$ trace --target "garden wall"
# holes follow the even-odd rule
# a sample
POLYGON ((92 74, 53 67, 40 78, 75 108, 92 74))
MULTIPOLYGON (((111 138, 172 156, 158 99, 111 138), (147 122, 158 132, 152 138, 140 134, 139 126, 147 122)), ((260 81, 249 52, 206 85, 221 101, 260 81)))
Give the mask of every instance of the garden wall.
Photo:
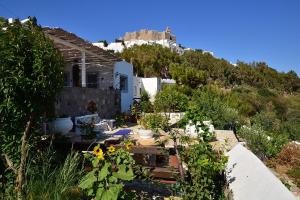
POLYGON ((55 103, 55 114, 59 116, 59 115, 63 115, 76 116, 85 115, 89 113, 87 110, 87 106, 90 101, 94 101, 97 106, 97 112, 101 118, 110 118, 118 112, 120 112, 120 91, 112 89, 104 90, 99 89, 95 88, 85 88, 74 87, 70 88, 63 88, 63 89, 58 96, 55 103))

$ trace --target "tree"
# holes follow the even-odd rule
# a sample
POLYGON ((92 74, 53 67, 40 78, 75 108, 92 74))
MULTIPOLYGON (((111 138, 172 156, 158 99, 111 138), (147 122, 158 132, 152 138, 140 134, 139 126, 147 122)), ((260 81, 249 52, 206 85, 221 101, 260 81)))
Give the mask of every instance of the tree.
POLYGON ((5 22, 6 21, 5 18, 1 17, 0 18, 0 26, 2 26, 5 22))
POLYGON ((46 111, 50 109, 54 103, 55 97, 58 91, 63 86, 63 68, 64 66, 62 54, 56 50, 52 41, 44 35, 41 27, 37 25, 35 18, 31 18, 29 21, 22 25, 18 19, 12 24, 5 23, 1 25, 0 30, 0 103, 0 135, 2 154, 4 155, 6 163, 12 169, 16 175, 16 188, 18 192, 18 199, 22 198, 22 191, 25 166, 27 155, 29 148, 29 140, 33 137, 36 130, 40 130, 39 121, 46 111))
POLYGON ((149 45, 144 44, 139 46, 135 45, 129 48, 125 48, 123 52, 121 53, 121 57, 128 62, 132 63, 134 67, 134 71, 138 76, 149 77, 156 76, 164 78, 169 78, 169 67, 171 63, 175 63, 180 62, 179 55, 176 53, 171 51, 170 49, 157 44, 149 45))
POLYGON ((184 94, 178 91, 177 90, 176 86, 169 86, 171 87, 166 87, 160 92, 156 95, 154 105, 156 111, 161 112, 181 112, 185 111, 188 105, 188 101, 189 101, 188 97, 184 94))
POLYGON ((189 66, 188 66, 185 64, 181 65, 172 63, 170 67, 170 73, 172 78, 176 80, 176 83, 180 85, 184 85, 192 88, 196 88, 202 85, 205 85, 207 81, 207 79, 206 72, 202 70, 198 70, 189 66))
POLYGON ((107 40, 100 40, 97 42, 102 43, 103 43, 104 47, 107 47, 108 45, 108 44, 107 40))

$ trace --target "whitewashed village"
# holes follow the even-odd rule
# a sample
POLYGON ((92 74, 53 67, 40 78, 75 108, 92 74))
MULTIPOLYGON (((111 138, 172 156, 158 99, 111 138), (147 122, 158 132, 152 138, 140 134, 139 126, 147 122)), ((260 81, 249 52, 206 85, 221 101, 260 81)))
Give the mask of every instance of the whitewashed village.
POLYGON ((297 118, 300 112, 300 78, 292 73, 280 73, 263 63, 248 64, 241 62, 234 64, 221 58, 216 57, 213 51, 189 48, 181 45, 171 27, 166 26, 165 30, 151 30, 151 27, 126 33, 111 43, 106 40, 91 42, 63 28, 49 27, 45 24, 39 25, 34 17, 23 20, 2 18, 0 25, 0 70, 0 125, 1 153, 0 166, 0 199, 100 199, 206 199, 251 200, 295 200, 300 198, 300 137, 297 118), (252 73, 259 78, 250 79, 252 73), (272 78, 268 80, 269 70, 272 78))

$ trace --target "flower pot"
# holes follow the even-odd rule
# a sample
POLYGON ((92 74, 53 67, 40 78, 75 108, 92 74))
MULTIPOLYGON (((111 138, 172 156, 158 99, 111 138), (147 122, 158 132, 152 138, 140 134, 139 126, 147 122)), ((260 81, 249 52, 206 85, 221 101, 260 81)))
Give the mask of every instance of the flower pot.
POLYGON ((151 130, 141 129, 140 128, 137 132, 140 137, 140 138, 147 139, 148 139, 153 137, 153 131, 151 130))
POLYGON ((73 127, 73 123, 70 117, 66 117, 68 118, 57 118, 53 121, 49 123, 49 129, 51 133, 61 133, 62 135, 66 135, 73 127))

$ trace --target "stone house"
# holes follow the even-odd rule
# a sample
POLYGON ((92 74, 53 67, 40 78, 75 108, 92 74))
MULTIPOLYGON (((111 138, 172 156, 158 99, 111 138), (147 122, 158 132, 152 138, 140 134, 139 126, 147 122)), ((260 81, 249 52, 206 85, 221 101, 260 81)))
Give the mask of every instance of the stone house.
POLYGON ((128 90, 132 90, 128 82, 132 81, 132 66, 114 55, 96 46, 72 33, 66 31, 60 28, 51 28, 45 27, 43 30, 46 36, 53 40, 55 47, 63 54, 65 63, 64 74, 64 87, 58 96, 55 105, 55 114, 59 116, 61 115, 78 116, 88 114, 87 107, 89 103, 95 103, 97 108, 97 113, 103 118, 110 118, 122 110, 126 110, 131 104, 133 97, 128 90), (122 103, 121 95, 127 103, 122 103), (127 96, 123 94, 130 93, 127 96))

